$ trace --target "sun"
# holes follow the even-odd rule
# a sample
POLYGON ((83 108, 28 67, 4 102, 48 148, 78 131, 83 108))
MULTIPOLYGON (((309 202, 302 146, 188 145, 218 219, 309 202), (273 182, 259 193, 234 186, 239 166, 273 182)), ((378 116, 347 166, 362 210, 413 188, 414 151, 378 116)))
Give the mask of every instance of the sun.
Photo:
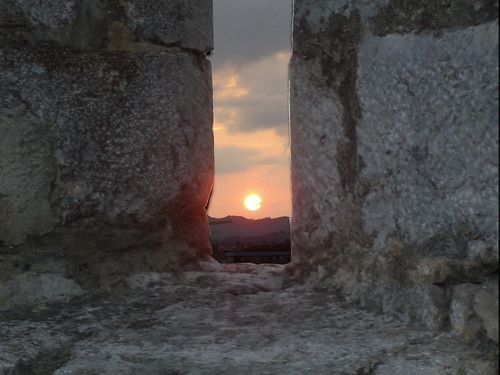
POLYGON ((254 211, 258 210, 261 206, 262 199, 257 195, 253 194, 246 197, 244 202, 245 206, 248 210, 254 211))

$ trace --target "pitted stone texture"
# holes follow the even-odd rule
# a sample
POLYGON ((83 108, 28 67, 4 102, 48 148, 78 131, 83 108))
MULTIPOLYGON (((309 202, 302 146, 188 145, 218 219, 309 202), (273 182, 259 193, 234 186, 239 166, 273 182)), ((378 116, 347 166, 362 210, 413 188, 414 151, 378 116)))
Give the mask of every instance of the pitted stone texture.
MULTIPOLYGON (((382 36, 394 33, 409 33, 413 32, 418 33, 431 30, 438 31, 447 28, 454 28, 474 26, 498 19, 498 0, 470 0, 448 1, 420 0, 416 1, 385 0, 369 2, 373 4, 371 9, 378 5, 377 12, 370 12, 368 21, 364 27, 367 33, 382 36), (380 3, 384 3, 382 7, 380 3)), ((357 1, 358 4, 363 3, 360 7, 362 13, 367 11, 362 8, 370 8, 366 2, 361 2, 357 1)))
POLYGON ((39 236, 48 233, 54 228, 55 220, 54 213, 50 203, 50 191, 55 172, 55 161, 52 148, 50 132, 44 132, 43 127, 38 126, 38 119, 30 113, 25 104, 19 102, 19 106, 0 111, 0 244, 18 244, 24 242, 28 234, 39 236))
MULTIPOLYGON (((405 319, 418 320, 435 329, 446 329, 450 311, 454 311, 457 325, 469 313, 479 322, 473 294, 452 297, 452 289, 458 284, 482 284, 498 271, 498 13, 495 1, 470 2, 392 1, 363 2, 336 0, 295 0, 294 6, 293 52, 290 67, 290 106, 293 215, 292 229, 293 276, 324 274, 318 285, 329 284, 332 291, 366 308, 388 313, 399 312, 405 319), (432 19, 422 16, 433 13, 432 19)), ((485 307, 493 304, 494 296, 483 295, 485 307)), ((480 339, 487 340, 484 328, 478 327, 480 339)), ((489 325, 493 336, 495 327, 489 325)))
POLYGON ((35 41, 54 42, 78 51, 95 50, 103 48, 106 38, 107 21, 105 12, 99 5, 97 0, 64 1, 58 0, 41 1, 25 0, 7 0, 0 3, 0 21, 1 39, 12 40, 18 43, 27 41, 31 42, 35 41))
POLYGON ((76 11, 78 1, 68 0, 50 0, 41 2, 37 0, 3 0, 0 6, 0 25, 4 27, 7 26, 20 26, 28 28, 36 28, 55 29, 62 28, 74 22, 77 16, 76 11))
POLYGON ((328 22, 328 18, 333 14, 341 14, 347 17, 351 16, 351 12, 356 11, 360 11, 361 21, 364 22, 369 18, 374 16, 382 10, 383 10, 390 0, 359 0, 355 2, 351 0, 304 0, 294 2, 294 18, 299 19, 305 16, 314 22, 309 23, 313 32, 318 32, 324 23, 328 22))
POLYGON ((458 339, 413 324, 408 325, 386 314, 378 316, 370 312, 357 310, 337 300, 334 294, 326 293, 312 284, 283 288, 279 266, 227 265, 214 272, 187 272, 179 277, 165 274, 149 273, 137 275, 130 280, 130 289, 114 289, 106 296, 82 296, 71 303, 24 311, 0 312, 0 374, 39 373, 59 375, 116 374, 251 375, 276 374, 299 375, 307 374, 324 375, 340 374, 347 375, 372 374, 495 375, 497 354, 492 347, 469 348, 458 339))
POLYGON ((498 276, 481 284, 481 289, 474 295, 474 311, 481 321, 482 327, 486 332, 489 339, 498 343, 499 337, 499 322, 498 320, 499 316, 498 295, 499 297, 498 288, 498 276))
POLYGON ((212 0, 193 0, 187 1, 183 0, 165 1, 135 0, 120 0, 120 4, 125 11, 125 22, 136 39, 169 45, 173 44, 180 47, 197 50, 201 52, 213 50, 212 9, 212 0))
POLYGON ((355 125, 360 113, 355 93, 356 51, 359 35, 359 11, 332 13, 337 9, 345 9, 335 1, 323 1, 314 5, 307 1, 295 1, 293 48, 290 70, 290 97, 292 196, 293 202, 292 225, 293 259, 303 259, 308 262, 324 255, 333 256, 332 247, 353 237, 359 238, 359 215, 352 191, 357 172, 355 125), (327 8, 331 13, 322 13, 327 8))
POLYGON ((497 371, 496 367, 491 361, 485 360, 471 360, 467 358, 463 359, 461 365, 459 360, 450 358, 449 361, 444 363, 440 360, 434 360, 416 355, 417 358, 395 358, 390 360, 386 363, 379 366, 373 373, 375 375, 392 375, 396 374, 413 375, 419 375, 423 374, 430 375, 453 375, 451 374, 475 375, 479 374, 486 375, 495 375, 497 371))
POLYGON ((130 41, 143 42, 167 46, 174 46, 198 51, 200 53, 213 50, 212 11, 212 0, 178 0, 170 1, 122 0, 107 1, 101 0, 80 0, 72 1, 52 0, 43 2, 31 0, 5 0, 0 3, 0 30, 4 27, 9 38, 56 42, 78 51, 98 50, 110 46, 113 50, 118 45, 130 50, 130 41), (116 38, 126 40, 129 46, 117 42, 116 38))
POLYGON ((497 157, 498 125, 498 22, 459 30, 443 31, 441 37, 428 34, 391 35, 384 37, 365 37, 360 44, 358 56, 359 65, 357 87, 363 113, 357 129, 359 155, 363 158, 364 166, 360 176, 360 184, 370 188, 363 201, 363 225, 366 232, 375 237, 373 248, 378 250, 385 246, 385 239, 388 234, 403 235, 410 242, 422 243, 440 233, 457 233, 464 227, 472 230, 493 244, 497 240, 494 229, 498 220, 498 162, 497 157))
MULTIPOLYGON (((307 65, 303 64, 295 57, 290 69, 290 99, 293 106, 291 115, 292 123, 297 125, 292 128, 292 141, 291 145, 292 159, 293 202, 292 229, 294 248, 323 250, 327 245, 325 235, 342 224, 343 215, 337 217, 336 212, 343 212, 344 203, 338 193, 341 189, 340 177, 334 166, 336 164, 337 142, 344 137, 342 132, 341 123, 343 108, 335 92, 326 90, 317 84, 321 81, 321 68, 318 61, 307 65), (327 166, 328 174, 321 168, 317 166, 327 166)), ((294 252, 294 258, 303 256, 300 251, 294 252)))
POLYGON ((54 273, 43 273, 39 274, 31 272, 27 272, 10 279, 0 280, 0 310, 12 309, 21 306, 65 301, 66 302, 75 296, 83 293, 83 291, 77 283, 72 280, 64 278, 58 274, 54 273))
POLYGON ((488 339, 498 343, 498 276, 479 284, 460 284, 453 287, 451 297, 450 320, 452 331, 455 334, 459 335, 467 342, 473 341, 484 330, 488 339))
MULTIPOLYGON (((189 53, 137 54, 109 53, 78 55, 67 50, 41 45, 38 49, 22 48, 7 48, 0 52, 0 105, 2 117, 1 130, 9 138, 1 140, 11 145, 2 151, 13 165, 1 171, 7 175, 0 183, 2 188, 0 197, 11 214, 0 218, 3 245, 22 243, 30 235, 46 233, 53 226, 70 226, 81 229, 106 227, 118 230, 94 230, 99 236, 105 233, 120 242, 120 228, 142 231, 146 234, 155 231, 165 231, 167 235, 180 235, 199 245, 202 237, 208 242, 208 226, 204 209, 213 177, 212 105, 210 64, 206 59, 189 53), (29 212, 36 213, 28 226, 22 224, 29 212), (40 156, 38 161, 32 156, 21 157, 28 150, 40 156), (18 193, 17 188, 30 190, 26 197, 18 193), (36 230, 34 221, 43 223, 36 230), (36 187, 32 192, 30 184, 36 187)), ((116 246, 121 249, 139 244, 135 242, 116 246)))

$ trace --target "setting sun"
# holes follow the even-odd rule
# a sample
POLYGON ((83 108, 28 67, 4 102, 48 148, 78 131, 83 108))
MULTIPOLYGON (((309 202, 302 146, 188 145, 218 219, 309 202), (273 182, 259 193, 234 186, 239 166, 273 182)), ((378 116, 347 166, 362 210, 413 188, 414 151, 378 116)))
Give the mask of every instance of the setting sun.
POLYGON ((250 195, 245 198, 245 203, 244 201, 245 207, 249 210, 254 211, 258 210, 261 206, 261 203, 262 201, 260 197, 256 195, 250 195))

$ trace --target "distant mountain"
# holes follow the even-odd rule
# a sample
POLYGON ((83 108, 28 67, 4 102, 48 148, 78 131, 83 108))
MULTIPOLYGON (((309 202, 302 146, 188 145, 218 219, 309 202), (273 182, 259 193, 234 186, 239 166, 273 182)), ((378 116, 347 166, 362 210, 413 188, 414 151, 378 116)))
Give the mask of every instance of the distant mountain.
POLYGON ((274 242, 280 243, 290 240, 290 226, 288 217, 269 218, 257 219, 249 219, 239 216, 229 216, 222 218, 213 218, 208 216, 211 232, 210 240, 215 243, 235 244, 239 242, 244 243, 249 243, 274 242))

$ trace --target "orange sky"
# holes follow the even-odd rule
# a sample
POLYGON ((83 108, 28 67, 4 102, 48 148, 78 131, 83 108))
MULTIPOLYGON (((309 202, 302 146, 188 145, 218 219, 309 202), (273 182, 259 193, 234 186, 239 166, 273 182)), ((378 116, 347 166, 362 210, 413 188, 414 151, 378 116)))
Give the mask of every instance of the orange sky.
POLYGON ((289 52, 277 52, 256 61, 238 66, 229 64, 213 65, 214 104, 215 176, 214 186, 208 213, 210 216, 219 218, 229 215, 239 215, 252 218, 291 216, 291 198, 289 152, 287 90, 289 52), (244 198, 250 194, 260 195, 262 202, 261 208, 255 212, 244 208, 244 198))

